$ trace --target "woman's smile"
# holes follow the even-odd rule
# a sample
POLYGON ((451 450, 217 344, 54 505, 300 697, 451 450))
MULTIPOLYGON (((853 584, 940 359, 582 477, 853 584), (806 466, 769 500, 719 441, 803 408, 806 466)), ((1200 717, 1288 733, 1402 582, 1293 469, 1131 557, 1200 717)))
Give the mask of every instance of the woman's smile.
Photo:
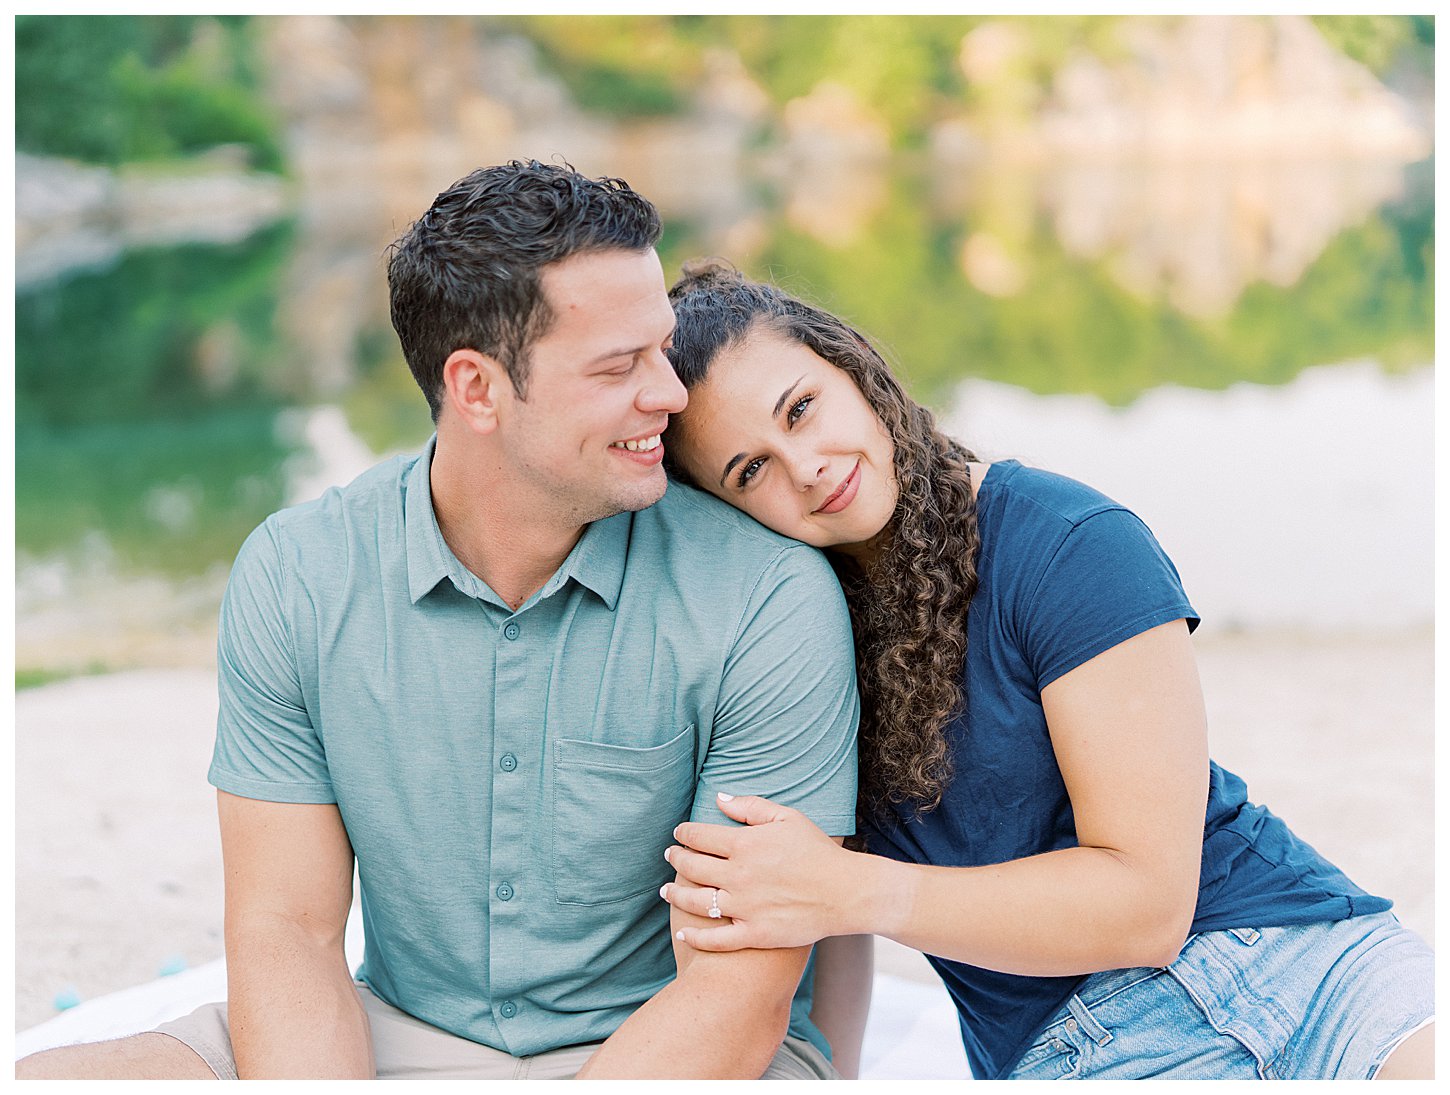
POLYGON ((847 477, 828 498, 825 503, 813 512, 820 514, 834 514, 845 510, 855 498, 860 482, 861 465, 859 459, 847 477))

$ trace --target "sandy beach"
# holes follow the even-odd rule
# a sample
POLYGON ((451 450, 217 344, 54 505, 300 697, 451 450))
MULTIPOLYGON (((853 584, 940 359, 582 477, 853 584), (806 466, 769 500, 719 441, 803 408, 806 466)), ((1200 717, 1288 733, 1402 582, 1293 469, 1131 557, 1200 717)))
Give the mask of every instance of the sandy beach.
MULTIPOLYGON (((70 680, 19 693, 16 698, 16 1027, 23 1030, 56 1014, 56 995, 69 991, 82 1000, 156 978, 164 969, 207 962, 222 954, 222 882, 213 790, 205 782, 216 709, 213 673, 199 668, 139 671, 70 680)), ((1434 942, 1433 633, 1427 629, 1389 638, 1330 637, 1274 632, 1209 635, 1197 640, 1214 759, 1246 778, 1253 800, 1264 802, 1364 887, 1393 898, 1401 920, 1434 942)), ((920 956, 890 944, 878 947, 879 967, 924 978, 932 976, 920 956)))

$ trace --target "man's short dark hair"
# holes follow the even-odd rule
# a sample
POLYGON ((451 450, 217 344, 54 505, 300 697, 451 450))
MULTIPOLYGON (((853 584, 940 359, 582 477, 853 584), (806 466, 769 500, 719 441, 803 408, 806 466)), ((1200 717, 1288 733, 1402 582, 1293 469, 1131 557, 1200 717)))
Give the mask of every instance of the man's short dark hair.
POLYGON ((662 228, 656 208, 619 178, 588 179, 567 165, 512 161, 507 164, 479 169, 438 195, 429 210, 392 245, 388 265, 392 321, 410 369, 428 401, 435 422, 441 410, 443 364, 455 349, 470 348, 502 362, 520 399, 526 397, 531 344, 548 331, 555 318, 540 287, 542 268, 578 254, 615 249, 640 252, 656 245, 662 228))

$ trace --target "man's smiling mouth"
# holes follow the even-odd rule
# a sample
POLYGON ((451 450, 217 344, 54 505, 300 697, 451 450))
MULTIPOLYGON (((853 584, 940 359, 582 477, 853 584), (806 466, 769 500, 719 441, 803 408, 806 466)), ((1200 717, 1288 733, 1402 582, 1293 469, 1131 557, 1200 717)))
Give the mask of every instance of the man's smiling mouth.
POLYGON ((661 442, 661 434, 656 434, 651 436, 638 439, 612 442, 610 447, 624 449, 634 452, 650 452, 659 446, 661 442))

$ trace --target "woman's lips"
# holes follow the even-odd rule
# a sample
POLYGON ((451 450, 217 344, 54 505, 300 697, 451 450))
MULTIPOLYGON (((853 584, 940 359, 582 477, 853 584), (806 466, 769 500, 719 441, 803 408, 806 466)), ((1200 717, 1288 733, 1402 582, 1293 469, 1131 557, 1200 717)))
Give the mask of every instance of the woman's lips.
POLYGON ((833 514, 844 510, 853 500, 859 487, 860 479, 860 461, 858 460, 852 471, 821 507, 816 510, 816 514, 833 514))

